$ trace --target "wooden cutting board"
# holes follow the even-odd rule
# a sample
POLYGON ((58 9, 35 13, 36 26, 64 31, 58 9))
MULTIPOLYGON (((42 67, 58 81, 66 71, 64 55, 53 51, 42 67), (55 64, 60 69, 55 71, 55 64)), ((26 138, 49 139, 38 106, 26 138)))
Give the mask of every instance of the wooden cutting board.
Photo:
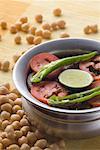
MULTIPOLYGON (((38 13, 42 14, 44 18, 44 22, 48 22, 50 23, 61 19, 65 19, 67 23, 67 25, 66 32, 70 34, 71 37, 83 37, 95 39, 99 40, 100 38, 100 28, 98 34, 84 35, 83 30, 84 26, 91 24, 96 24, 100 25, 100 0, 0 0, 0 19, 5 19, 8 23, 8 29, 11 24, 12 24, 16 22, 20 17, 20 16, 24 15, 28 16, 30 24, 32 24, 38 27, 40 27, 34 20, 34 16, 38 13), (63 10, 63 14, 62 17, 54 17, 52 13, 52 10, 57 7, 59 7, 63 10)), ((0 60, 8 60, 11 62, 11 66, 12 68, 12 57, 15 53, 19 53, 20 54, 21 52, 26 50, 32 46, 33 45, 28 45, 25 39, 26 35, 21 33, 22 39, 22 44, 20 45, 15 45, 14 40, 14 35, 9 34, 9 30, 3 32, 0 28, 0 33, 2 36, 2 40, 0 43, 0 60)), ((100 150, 100 137, 84 140, 76 140, 78 141, 72 140, 66 140, 66 150, 100 150)), ((11 67, 10 71, 6 73, 0 71, 0 85, 1 83, 10 82, 13 86, 11 67)), ((59 37, 61 32, 64 32, 62 31, 57 31, 52 34, 52 39, 60 38, 59 37)))

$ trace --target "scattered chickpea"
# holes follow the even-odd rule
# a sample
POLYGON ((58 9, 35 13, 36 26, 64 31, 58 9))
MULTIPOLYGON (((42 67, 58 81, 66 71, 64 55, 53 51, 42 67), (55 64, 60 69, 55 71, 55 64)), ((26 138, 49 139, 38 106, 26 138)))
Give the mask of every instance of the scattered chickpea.
MULTIPOLYGON (((5 95, 9 93, 9 90, 4 86, 0 86, 0 95, 5 95)), ((1 100, 1 98, 8 99, 4 97, 0 97, 1 100)), ((4 101, 5 101, 5 100, 4 99, 4 101)))
POLYGON ((3 20, 0 22, 0 24, 2 29, 5 30, 7 29, 7 22, 3 20))
POLYGON ((38 139, 34 145, 34 146, 41 147, 39 148, 43 149, 47 147, 47 140, 45 139, 40 139, 39 141, 38 139))
POLYGON ((87 34, 91 34, 92 31, 91 30, 90 26, 86 26, 84 29, 84 33, 87 34))
POLYGON ((54 17, 55 16, 61 16, 62 12, 63 11, 59 8, 57 8, 53 10, 54 17))
POLYGON ((42 36, 42 30, 38 29, 35 31, 35 36, 42 36))
POLYGON ((65 38, 71 36, 65 32, 63 32, 62 34, 61 32, 60 38, 65 38))
POLYGON ((13 93, 9 93, 7 96, 8 98, 14 101, 15 100, 18 98, 17 94, 13 93))
POLYGON ((13 60, 15 64, 20 57, 20 55, 16 54, 14 55, 13 56, 13 60))
POLYGON ((4 129, 11 123, 7 120, 4 120, 2 123, 2 129, 4 129))
POLYGON ((20 138, 21 136, 22 138, 23 133, 21 132, 23 131, 17 130, 14 131, 16 139, 20 138))
POLYGON ((15 25, 11 25, 10 30, 11 33, 13 34, 17 33, 17 29, 15 25))
POLYGON ((22 23, 21 29, 23 32, 28 33, 29 29, 29 24, 28 23, 24 23, 23 25, 22 23))
POLYGON ((34 36, 32 34, 28 34, 26 37, 26 40, 28 44, 33 44, 34 42, 34 36))
POLYGON ((66 27, 65 28, 66 22, 63 20, 61 20, 57 22, 58 27, 61 29, 65 29, 66 27))
POLYGON ((17 114, 12 114, 10 119, 11 119, 12 122, 17 121, 18 121, 22 118, 17 114))
POLYGON ((9 61, 5 61, 3 62, 1 67, 2 71, 7 72, 9 71, 10 62, 9 61))
POLYGON ((17 144, 13 144, 11 145, 6 149, 9 150, 20 150, 20 148, 17 144))
POLYGON ((12 143, 10 139, 6 138, 4 138, 3 140, 2 138, 2 143, 4 147, 6 147, 10 145, 12 143))
POLYGON ((15 106, 16 105, 22 106, 22 102, 21 98, 16 98, 16 100, 14 102, 15 106))
POLYGON ((22 137, 18 139, 18 144, 21 145, 25 143, 27 144, 28 142, 26 137, 24 136, 22 136, 22 137))
POLYGON ((35 17, 36 22, 41 23, 42 23, 43 20, 43 16, 41 14, 37 14, 35 17))
POLYGON ((42 41, 42 40, 41 36, 38 36, 34 38, 34 44, 37 45, 41 43, 42 41))
POLYGON ((30 145, 34 145, 37 140, 37 138, 35 134, 36 133, 30 132, 29 131, 27 135, 28 143, 29 141, 30 145))
POLYGON ((21 31, 21 27, 22 23, 21 22, 17 22, 16 21, 15 26, 18 31, 21 31))
POLYGON ((55 22, 51 23, 51 26, 52 30, 57 30, 58 28, 57 24, 58 23, 55 22))
POLYGON ((16 44, 21 44, 21 36, 17 33, 15 36, 14 40, 16 44))
POLYGON ((12 106, 8 103, 3 104, 1 105, 1 109, 2 111, 6 111, 10 113, 12 112, 12 106))
POLYGON ((30 146, 29 145, 24 143, 23 145, 22 143, 20 150, 30 150, 30 146))
POLYGON ((4 120, 9 120, 10 118, 10 113, 6 111, 2 111, 1 114, 1 119, 4 120))
POLYGON ((96 25, 92 25, 91 27, 92 33, 98 33, 98 26, 96 25))
POLYGON ((51 37, 51 32, 48 30, 44 30, 43 33, 43 38, 46 39, 50 39, 51 37))
POLYGON ((20 18, 20 22, 23 24, 28 22, 28 17, 24 16, 20 18))
POLYGON ((24 113, 24 111, 22 110, 18 110, 17 113, 21 118, 23 117, 24 113))
POLYGON ((21 128, 22 126, 26 126, 29 125, 28 120, 24 118, 23 117, 20 121, 21 128))
POLYGON ((12 125, 14 129, 15 130, 20 129, 20 125, 19 121, 14 121, 12 124, 12 125))
POLYGON ((18 105, 14 105, 12 109, 13 113, 15 113, 19 110, 21 110, 21 107, 18 105))
POLYGON ((44 23, 42 26, 43 29, 46 30, 51 30, 51 25, 48 23, 44 23))
POLYGON ((33 35, 35 35, 36 27, 32 26, 29 31, 31 31, 29 32, 33 35))

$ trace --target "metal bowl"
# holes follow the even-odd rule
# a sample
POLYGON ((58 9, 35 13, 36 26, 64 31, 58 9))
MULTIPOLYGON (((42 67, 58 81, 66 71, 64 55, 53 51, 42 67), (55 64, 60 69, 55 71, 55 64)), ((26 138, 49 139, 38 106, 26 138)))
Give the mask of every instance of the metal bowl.
POLYGON ((29 50, 21 57, 20 58, 15 65, 13 72, 13 77, 14 83, 16 87, 22 95, 23 97, 23 106, 27 114, 29 119, 33 125, 35 125, 38 129, 47 134, 48 134, 59 137, 75 139, 92 137, 95 136, 100 135, 100 107, 90 109, 80 110, 70 110, 51 107, 43 103, 32 97, 32 96, 28 90, 26 82, 27 75, 29 70, 29 66, 27 65, 30 59, 35 55, 41 52, 49 52, 54 53, 62 57, 62 56, 67 54, 70 55, 78 54, 83 53, 86 51, 92 51, 96 50, 100 52, 100 43, 99 41, 80 38, 70 38, 66 39, 61 39, 49 41, 34 47, 33 47, 29 50), (81 49, 82 51, 79 50, 81 49))

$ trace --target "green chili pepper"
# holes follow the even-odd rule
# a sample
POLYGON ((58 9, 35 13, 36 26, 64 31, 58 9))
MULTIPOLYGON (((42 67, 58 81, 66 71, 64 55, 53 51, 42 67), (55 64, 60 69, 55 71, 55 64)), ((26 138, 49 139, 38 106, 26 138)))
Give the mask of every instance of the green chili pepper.
POLYGON ((42 79, 44 79, 48 74, 57 69, 65 65, 69 65, 76 62, 85 61, 90 59, 96 55, 98 53, 96 52, 90 52, 92 53, 81 55, 75 56, 63 58, 52 62, 42 67, 39 72, 38 72, 31 78, 31 82, 37 83, 42 81, 42 79))

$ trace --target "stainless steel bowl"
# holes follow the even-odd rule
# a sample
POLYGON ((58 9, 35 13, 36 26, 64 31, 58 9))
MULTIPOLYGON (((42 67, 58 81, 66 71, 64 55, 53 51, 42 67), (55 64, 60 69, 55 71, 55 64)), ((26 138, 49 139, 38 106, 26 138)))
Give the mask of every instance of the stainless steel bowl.
POLYGON ((52 40, 52 41, 41 44, 38 46, 33 47, 24 54, 17 62, 14 68, 13 73, 13 79, 16 87, 22 95, 23 97, 23 106, 29 118, 29 119, 33 125, 37 126, 41 131, 54 136, 54 135, 58 137, 65 137, 73 139, 86 138, 95 136, 100 135, 100 107, 96 108, 81 110, 70 110, 51 107, 43 103, 32 97, 32 96, 28 90, 26 83, 26 80, 29 69, 28 63, 31 58, 35 55, 41 52, 48 52, 55 53, 61 56, 67 54, 65 53, 72 54, 72 55, 78 53, 84 53, 84 50, 87 50, 92 51, 96 50, 100 52, 100 43, 99 41, 80 38, 67 38, 69 39, 64 39, 52 40), (82 48, 83 51, 78 50, 82 48))

